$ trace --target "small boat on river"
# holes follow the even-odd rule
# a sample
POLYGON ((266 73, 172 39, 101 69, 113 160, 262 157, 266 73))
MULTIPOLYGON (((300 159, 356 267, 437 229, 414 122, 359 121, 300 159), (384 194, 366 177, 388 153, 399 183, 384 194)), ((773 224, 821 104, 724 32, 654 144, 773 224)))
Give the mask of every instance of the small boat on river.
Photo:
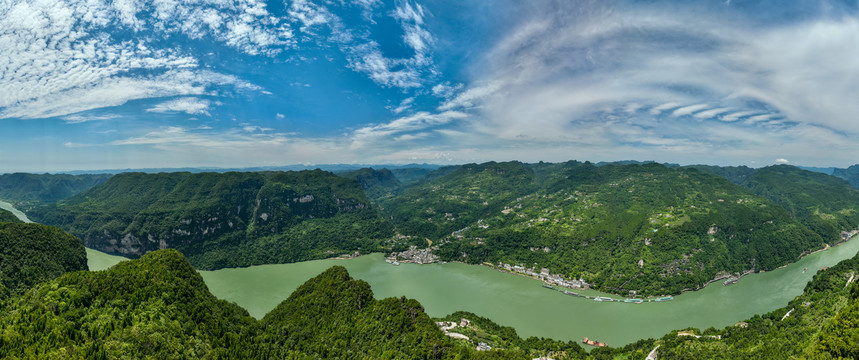
POLYGON ((599 297, 599 296, 594 298, 594 301, 602 302, 605 301, 613 301, 613 299, 606 297, 599 297))
POLYGON ((552 286, 546 283, 544 283, 541 285, 545 288, 550 289, 555 289, 552 286))
POLYGON ((586 337, 585 337, 582 342, 587 345, 599 347, 604 347, 608 345, 605 343, 599 342, 592 340, 591 340, 586 337))
POLYGON ((625 299, 624 301, 625 303, 629 303, 640 304, 644 302, 642 299, 625 299))

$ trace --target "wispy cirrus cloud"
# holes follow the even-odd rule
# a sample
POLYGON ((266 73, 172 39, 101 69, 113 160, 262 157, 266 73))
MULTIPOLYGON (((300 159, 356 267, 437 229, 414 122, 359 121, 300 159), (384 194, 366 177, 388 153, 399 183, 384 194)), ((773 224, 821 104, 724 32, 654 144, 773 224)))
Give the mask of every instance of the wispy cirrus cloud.
POLYGON ((738 9, 735 17, 713 15, 732 8, 708 11, 678 3, 620 4, 612 2, 586 1, 573 3, 536 5, 532 16, 511 29, 486 56, 487 67, 468 86, 439 107, 439 111, 458 110, 467 112, 470 130, 496 139, 496 145, 519 140, 524 152, 536 155, 548 144, 565 144, 579 153, 610 154, 632 145, 638 154, 664 155, 667 161, 713 161, 738 157, 737 148, 756 156, 779 149, 797 153, 811 149, 814 154, 801 154, 805 158, 824 155, 810 144, 831 143, 846 144, 847 134, 859 135, 859 122, 852 120, 859 111, 859 102, 850 100, 859 90, 859 62, 845 60, 859 58, 859 20, 854 16, 806 16, 759 24, 738 9))
MULTIPOLYGON (((213 105, 211 101, 194 97, 186 97, 163 102, 145 110, 148 112, 165 113, 176 112, 181 112, 193 115, 209 115, 210 106, 213 105)), ((216 105, 219 103, 214 103, 216 105)))

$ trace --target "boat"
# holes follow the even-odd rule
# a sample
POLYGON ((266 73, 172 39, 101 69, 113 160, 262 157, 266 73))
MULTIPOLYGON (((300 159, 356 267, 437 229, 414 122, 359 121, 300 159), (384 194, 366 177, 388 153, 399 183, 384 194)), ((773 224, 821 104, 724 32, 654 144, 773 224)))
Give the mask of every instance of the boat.
POLYGON ((600 296, 596 297, 595 296, 594 301, 604 302, 602 301, 612 301, 612 299, 607 297, 598 297, 600 296))
POLYGON ((598 342, 593 340, 589 340, 586 336, 582 341, 583 343, 587 345, 599 347, 604 347, 608 345, 602 342, 598 342))
POLYGON ((627 303, 632 303, 639 304, 645 302, 641 299, 625 299, 624 302, 627 303))
POLYGON ((723 283, 723 286, 725 286, 733 284, 737 282, 739 278, 733 277, 728 279, 723 283))
POLYGON ((400 264, 398 261, 394 261, 393 260, 392 265, 397 266, 401 265, 400 264))
POLYGON ((671 296, 665 296, 667 297, 662 297, 654 299, 653 301, 658 302, 668 301, 673 300, 673 297, 671 296))
POLYGON ((541 285, 545 288, 550 289, 554 289, 551 285, 544 283, 541 285))

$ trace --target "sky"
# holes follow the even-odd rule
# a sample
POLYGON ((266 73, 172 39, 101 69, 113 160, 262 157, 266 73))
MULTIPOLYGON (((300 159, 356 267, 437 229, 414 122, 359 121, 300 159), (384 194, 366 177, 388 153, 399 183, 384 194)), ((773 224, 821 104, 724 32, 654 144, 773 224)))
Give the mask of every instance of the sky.
POLYGON ((767 166, 774 163, 845 167, 859 162, 859 3, 855 1, 729 1, 369 0, 0 0, 0 173, 136 168, 276 166, 298 164, 456 164, 487 161, 646 160, 686 164, 767 166))

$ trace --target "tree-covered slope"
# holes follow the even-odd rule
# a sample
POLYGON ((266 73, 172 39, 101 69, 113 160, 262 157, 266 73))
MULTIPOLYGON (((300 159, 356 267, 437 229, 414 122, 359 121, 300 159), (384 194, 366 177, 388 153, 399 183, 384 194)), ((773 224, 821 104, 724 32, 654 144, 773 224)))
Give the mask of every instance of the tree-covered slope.
POLYGON ((779 165, 757 169, 742 185, 782 206, 800 221, 830 242, 840 240, 840 231, 847 229, 851 229, 859 226, 859 190, 851 186, 844 180, 833 176, 802 170, 794 166, 779 165))
POLYGON ((9 222, 18 223, 23 222, 19 219, 12 213, 3 209, 0 209, 0 222, 9 222))
POLYGON ((695 288, 718 276, 750 270, 769 270, 796 260, 804 252, 822 247, 826 239, 794 218, 782 207, 720 177, 694 169, 666 167, 658 164, 593 166, 589 163, 529 164, 511 162, 464 165, 437 176, 429 175, 428 181, 402 189, 397 196, 382 199, 381 203, 396 225, 397 231, 417 245, 428 238, 441 246, 436 251, 445 260, 458 260, 474 263, 506 263, 549 268, 550 272, 584 280, 604 290, 624 294, 631 290, 650 295, 670 293, 675 294, 686 288, 695 288))
POLYGON ((4 222, 0 222, 0 300, 23 293, 38 283, 55 278, 67 272, 87 269, 87 260, 85 250, 79 239, 60 229, 44 225, 4 222))
POLYGON ((108 180, 111 175, 107 174, 92 174, 80 175, 58 174, 45 174, 13 173, 0 175, 0 199, 14 203, 21 209, 25 210, 34 205, 49 203, 70 197, 108 180))
POLYGON ((695 166, 695 168, 722 176, 739 185, 743 186, 783 207, 796 219, 831 243, 840 239, 840 231, 856 228, 859 224, 859 191, 844 180, 837 177, 810 171, 787 165, 776 165, 757 169, 740 167, 695 166))
POLYGON ((150 253, 139 260, 123 262, 106 271, 71 273, 39 286, 34 290, 7 303, 0 315, 0 353, 12 359, 57 358, 102 359, 129 358, 176 359, 189 358, 215 358, 230 355, 231 346, 242 343, 255 323, 246 311, 231 303, 217 299, 209 293, 202 279, 180 253, 172 250, 150 253))
POLYGON ((401 183, 393 173, 387 169, 382 169, 378 170, 371 168, 363 168, 358 170, 338 174, 344 177, 356 180, 360 185, 370 199, 375 199, 381 197, 392 195, 395 191, 401 187, 401 183))
POLYGON ((837 265, 819 272, 807 286, 802 294, 791 301, 784 307, 720 330, 711 328, 706 330, 688 329, 672 332, 659 339, 643 340, 620 349, 597 349, 590 353, 597 359, 626 359, 641 358, 657 346, 660 359, 852 359, 859 358, 859 295, 859 288, 853 275, 859 273, 859 256, 841 262, 837 265))
POLYGON ((299 261, 326 257, 348 251, 376 249, 380 239, 391 236, 390 227, 370 204, 358 182, 319 170, 294 172, 165 173, 157 174, 129 173, 116 175, 107 182, 69 199, 35 209, 32 213, 33 220, 62 227, 83 238, 86 246, 112 253, 135 257, 156 249, 175 248, 183 252, 196 267, 206 269, 299 261))
POLYGON ((859 188, 859 164, 853 165, 845 169, 835 168, 832 175, 843 179, 849 182, 853 187, 859 188))
MULTIPOLYGON (((262 320, 257 321, 236 305, 217 299, 209 293, 202 279, 179 252, 169 249, 149 253, 138 259, 121 263, 105 271, 71 273, 41 285, 22 296, 0 304, 0 354, 12 359, 47 358, 103 359, 124 358, 180 359, 191 358, 278 359, 282 358, 403 359, 530 359, 520 350, 477 352, 473 344, 457 342, 443 334, 415 300, 394 298, 375 300, 367 282, 352 279, 343 267, 334 267, 309 280, 262 320)), ((574 348, 573 354, 582 355, 581 349, 574 348)))

